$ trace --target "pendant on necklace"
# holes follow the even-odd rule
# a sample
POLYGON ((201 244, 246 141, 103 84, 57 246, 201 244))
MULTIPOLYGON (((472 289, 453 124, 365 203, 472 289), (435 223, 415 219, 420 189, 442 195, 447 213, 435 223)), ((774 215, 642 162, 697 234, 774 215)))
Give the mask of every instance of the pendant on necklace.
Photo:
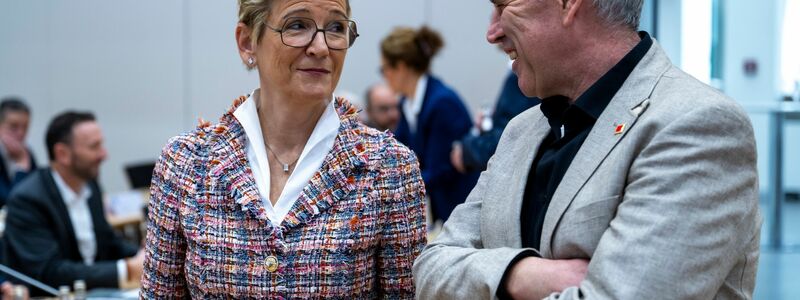
POLYGON ((287 164, 283 164, 283 171, 288 173, 289 169, 289 165, 287 164))

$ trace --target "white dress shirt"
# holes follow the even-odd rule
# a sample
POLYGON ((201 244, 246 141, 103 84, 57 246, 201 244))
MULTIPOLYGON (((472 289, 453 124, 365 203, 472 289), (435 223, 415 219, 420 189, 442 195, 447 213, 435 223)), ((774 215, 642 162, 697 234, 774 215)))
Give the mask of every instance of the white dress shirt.
POLYGON ((320 168, 326 156, 333 147, 340 123, 339 117, 334 107, 334 101, 330 101, 317 123, 304 147, 302 152, 275 205, 269 199, 270 183, 270 172, 266 149, 260 124, 257 105, 260 90, 256 89, 245 102, 236 109, 233 114, 243 127, 247 138, 246 151, 247 158, 266 212, 273 225, 279 226, 313 176, 320 168))
MULTIPOLYGON (((92 194, 91 188, 88 184, 84 184, 81 189, 80 194, 76 194, 65 182, 57 171, 51 169, 51 172, 60 194, 67 208, 72 225, 79 251, 86 265, 93 265, 95 261, 97 250, 96 238, 90 209, 88 205, 88 201, 92 194)), ((127 281, 127 268, 124 259, 117 260, 118 281, 121 285, 127 281)))
POLYGON ((424 98, 426 92, 428 80, 428 76, 423 74, 417 82, 414 98, 408 98, 403 102, 403 106, 402 108, 411 133, 416 133, 416 128, 418 115, 422 109, 424 98))
POLYGON ((3 160, 6 166, 6 170, 8 177, 12 183, 15 179, 16 173, 19 171, 28 171, 19 166, 16 162, 11 159, 6 148, 4 144, 0 142, 0 156, 3 160))

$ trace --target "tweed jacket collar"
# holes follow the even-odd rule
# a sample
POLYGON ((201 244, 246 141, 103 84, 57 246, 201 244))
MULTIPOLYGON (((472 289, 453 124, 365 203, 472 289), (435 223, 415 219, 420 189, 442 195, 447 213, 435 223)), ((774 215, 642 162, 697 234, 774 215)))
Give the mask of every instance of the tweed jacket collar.
POLYGON ((237 107, 245 101, 246 97, 242 96, 235 100, 233 106, 221 119, 219 124, 215 126, 206 123, 201 125, 205 133, 217 137, 209 140, 211 157, 209 173, 210 178, 219 178, 221 186, 227 186, 232 200, 244 211, 273 228, 280 228, 279 232, 284 232, 308 222, 331 207, 338 201, 345 198, 355 187, 353 176, 354 171, 365 167, 368 160, 368 154, 360 138, 361 132, 356 108, 343 98, 336 98, 334 105, 341 122, 332 149, 326 156, 321 168, 311 179, 281 224, 271 224, 262 202, 246 156, 246 136, 243 128, 233 114, 237 107))

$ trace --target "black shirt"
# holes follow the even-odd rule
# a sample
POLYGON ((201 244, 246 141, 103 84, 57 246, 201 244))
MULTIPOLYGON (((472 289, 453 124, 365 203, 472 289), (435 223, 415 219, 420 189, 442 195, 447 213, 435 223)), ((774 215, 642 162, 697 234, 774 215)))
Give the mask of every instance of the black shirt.
MULTIPOLYGON (((639 33, 641 41, 613 67, 571 104, 567 98, 562 96, 550 97, 542 100, 540 107, 552 129, 541 144, 530 169, 524 194, 520 217, 522 247, 539 250, 543 224, 551 199, 571 163, 592 129, 597 120, 636 66, 650 49, 653 42, 649 35, 643 31, 639 33)), ((500 283, 497 293, 500 299, 510 299, 504 285, 510 270, 520 259, 537 255, 531 251, 526 251, 514 258, 507 268, 500 283)))
POLYGON ((539 249, 543 223, 550 202, 565 173, 602 112, 652 45, 652 40, 646 32, 640 33, 641 41, 624 57, 585 92, 571 105, 566 97, 560 96, 550 97, 542 101, 541 108, 551 127, 551 131, 542 143, 530 169, 524 194, 520 218, 522 247, 539 249))

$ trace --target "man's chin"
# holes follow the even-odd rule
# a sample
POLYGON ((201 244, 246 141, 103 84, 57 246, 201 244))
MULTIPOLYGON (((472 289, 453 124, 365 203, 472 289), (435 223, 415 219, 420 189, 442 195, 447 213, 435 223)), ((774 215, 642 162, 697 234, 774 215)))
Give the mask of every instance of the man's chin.
POLYGON ((82 179, 86 181, 95 181, 99 176, 99 170, 97 171, 91 171, 83 172, 80 174, 79 174, 82 179))

